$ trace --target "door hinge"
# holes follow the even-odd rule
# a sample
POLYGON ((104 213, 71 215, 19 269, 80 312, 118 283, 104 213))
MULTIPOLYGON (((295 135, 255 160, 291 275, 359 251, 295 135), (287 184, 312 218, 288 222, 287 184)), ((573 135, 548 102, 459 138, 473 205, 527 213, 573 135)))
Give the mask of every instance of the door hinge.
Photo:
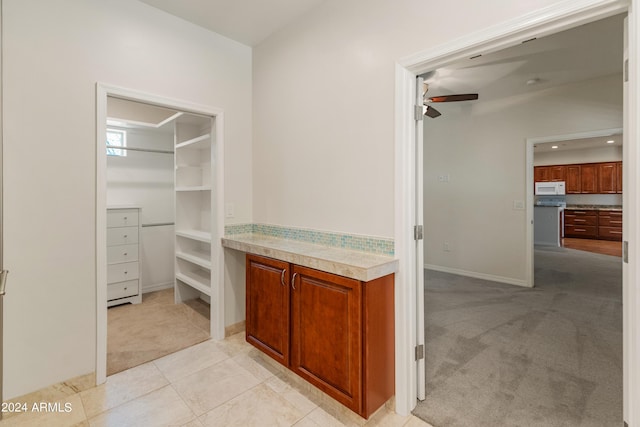
POLYGON ((423 226, 421 225, 418 225, 414 226, 414 240, 423 240, 423 226))
POLYGON ((424 345, 422 344, 415 346, 415 360, 417 361, 423 359, 424 359, 424 345))
POLYGON ((628 82, 629 76, 629 60, 625 58, 623 70, 624 78, 624 82, 628 82))
POLYGON ((623 261, 624 263, 628 263, 628 241, 624 241, 623 244, 623 261))
POLYGON ((414 115, 415 121, 422 121, 423 119, 423 106, 419 105, 415 105, 414 108, 414 115))

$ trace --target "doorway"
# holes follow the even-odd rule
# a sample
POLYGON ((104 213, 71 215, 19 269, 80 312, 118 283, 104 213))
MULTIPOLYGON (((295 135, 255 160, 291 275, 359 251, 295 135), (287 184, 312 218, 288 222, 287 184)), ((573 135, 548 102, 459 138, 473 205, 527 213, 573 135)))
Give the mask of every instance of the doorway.
MULTIPOLYGON (((484 52, 489 52, 520 43, 536 36, 551 34, 627 10, 627 5, 622 2, 603 2, 573 4, 570 8, 550 7, 541 12, 530 13, 522 18, 454 42, 450 44, 417 54, 405 59, 397 69, 397 113, 404 111, 405 115, 397 115, 398 130, 396 139, 397 177, 398 183, 414 182, 415 174, 413 159, 415 150, 413 111, 413 100, 416 92, 415 76, 429 70, 434 70, 455 62, 462 58, 468 58, 484 52)), ((420 223, 402 208, 415 206, 412 196, 414 184, 399 185, 400 190, 396 202, 397 222, 396 240, 397 256, 407 257, 408 261, 399 267, 404 280, 416 283, 412 260, 416 250, 412 247, 413 235, 406 231, 411 229, 410 225, 420 223)), ((629 350, 637 338, 625 328, 626 349, 625 362, 626 377, 632 378, 625 389, 625 403, 638 392, 637 366, 634 358, 629 357, 629 350)), ((625 125, 626 138, 634 140, 636 130, 634 113, 637 104, 637 94, 631 90, 625 108, 625 117, 630 120, 625 125), (632 135, 626 131, 629 124, 632 135)), ((411 396, 416 396, 416 391, 410 382, 399 386, 399 413, 402 409, 403 395, 401 389, 405 384, 408 398, 406 404, 409 408, 413 406, 411 396)), ((410 302, 412 291, 407 289, 407 294, 398 299, 407 316, 416 317, 410 302)), ((625 283, 632 283, 636 271, 625 264, 625 283)), ((406 368, 416 372, 410 353, 407 349, 399 358, 405 355, 406 368)), ((626 176, 635 176, 635 165, 627 161, 628 168, 625 172, 625 182, 635 182, 626 176)), ((634 37, 630 37, 630 63, 635 64, 636 47, 634 37)), ((634 239, 637 233, 634 223, 624 231, 634 238, 629 243, 630 249, 635 247, 634 239)), ((420 339, 400 336, 399 341, 405 340, 405 348, 410 349, 420 339)), ((635 34, 638 17, 630 13, 630 34, 635 34)), ((625 404, 625 420, 633 421, 632 408, 625 404)), ((637 77, 637 69, 631 66, 629 76, 630 83, 637 77)), ((629 308, 628 303, 625 307, 625 326, 629 320, 629 308)), ((635 184, 631 185, 627 194, 635 193, 635 184)), ((418 335, 423 326, 419 325, 414 330, 418 335)), ((624 301, 628 301, 629 287, 625 286, 627 294, 624 301)), ((625 161, 630 157, 625 152, 625 161)), ((635 153, 636 148, 632 147, 631 152, 635 153)))
MULTIPOLYGON (((97 126, 96 235, 97 303, 98 312, 97 329, 96 380, 99 385, 107 379, 107 306, 112 305, 120 311, 137 306, 137 295, 119 294, 113 299, 112 282, 130 284, 129 276, 115 277, 108 262, 110 253, 107 249, 112 236, 108 230, 124 230, 133 226, 149 243, 138 259, 131 260, 131 264, 144 263, 140 271, 145 272, 144 258, 152 258, 161 263, 161 268, 147 271, 147 278, 164 270, 164 274, 146 281, 143 275, 140 281, 142 295, 145 285, 160 294, 153 298, 156 305, 160 302, 170 308, 175 303, 205 300, 208 304, 208 330, 213 339, 224 339, 224 319, 223 252, 218 243, 223 231, 223 113, 218 109, 165 98, 121 88, 97 84, 97 126), (126 163, 123 155, 110 157, 112 169, 108 167, 107 153, 120 154, 128 151, 145 156, 157 156, 155 161, 140 157, 137 161, 147 165, 147 171, 135 171, 135 163, 126 163), (118 120, 136 105, 143 119, 118 120), (134 135, 154 122, 153 146, 149 146, 148 135, 134 135), (124 143, 125 130, 137 137, 138 145, 124 143), (141 220, 135 224, 119 224, 120 217, 141 220), (171 192, 161 181, 171 175, 171 192), (115 137, 104 146, 108 128, 115 137), (171 136, 163 135, 163 126, 171 127, 171 136), (118 208, 129 209, 134 215, 123 213, 118 208), (178 151, 177 162, 173 162, 174 151, 178 151), (136 174, 139 180, 124 179, 136 174), (175 220, 179 232, 173 230, 175 220), (174 243, 181 249, 174 252, 174 243), (179 185, 174 185, 174 179, 179 179, 179 185), (161 117, 150 118, 159 112, 161 117), (186 209, 183 203, 191 203, 186 209), (118 302, 135 303, 122 305, 118 302), (175 275, 171 264, 176 267, 175 275), (177 204, 173 205, 174 196, 177 204)), ((138 241, 117 242, 134 247, 138 241)), ((195 303, 197 310, 202 311, 202 303, 195 303)), ((133 233, 126 233, 122 235, 130 238, 133 233)))

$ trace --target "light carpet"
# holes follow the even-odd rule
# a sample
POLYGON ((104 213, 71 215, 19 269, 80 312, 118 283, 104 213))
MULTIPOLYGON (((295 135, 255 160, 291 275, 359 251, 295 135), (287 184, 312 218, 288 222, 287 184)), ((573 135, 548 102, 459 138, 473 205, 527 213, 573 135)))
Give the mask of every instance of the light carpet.
POLYGON ((174 289, 169 289, 143 294, 142 304, 127 304, 108 308, 107 376, 139 365, 207 340, 210 336, 209 305, 198 299, 179 304, 174 304, 174 289))
POLYGON ((531 289, 426 270, 425 292, 426 322, 426 375, 427 399, 417 405, 414 414, 436 427, 461 426, 538 426, 543 427, 566 426, 622 426, 622 258, 562 248, 535 250, 535 288, 531 289))

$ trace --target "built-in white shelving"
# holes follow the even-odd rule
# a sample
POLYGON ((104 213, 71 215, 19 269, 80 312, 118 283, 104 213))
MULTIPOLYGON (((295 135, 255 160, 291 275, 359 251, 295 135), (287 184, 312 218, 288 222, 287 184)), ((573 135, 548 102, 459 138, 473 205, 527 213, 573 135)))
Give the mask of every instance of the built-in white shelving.
POLYGON ((185 114, 176 121, 175 138, 175 165, 176 247, 175 260, 176 266, 175 299, 179 302, 199 297, 205 299, 211 296, 212 263, 211 247, 212 241, 213 209, 211 193, 213 180, 212 167, 212 127, 211 118, 185 114))

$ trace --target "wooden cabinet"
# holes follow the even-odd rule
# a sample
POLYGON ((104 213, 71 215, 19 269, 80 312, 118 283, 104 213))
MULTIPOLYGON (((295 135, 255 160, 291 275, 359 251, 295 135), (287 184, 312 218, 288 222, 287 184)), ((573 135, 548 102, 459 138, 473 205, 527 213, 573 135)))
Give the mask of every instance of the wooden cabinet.
POLYGON ((617 162, 616 169, 616 193, 622 193, 623 181, 623 167, 622 162, 617 162))
POLYGON ((591 210, 565 210, 564 214, 565 224, 565 237, 571 237, 588 238, 597 239, 597 211, 591 210))
POLYGON ((259 349, 361 416, 367 418, 394 395, 394 291, 393 274, 368 282, 364 282, 276 260, 247 254, 247 341, 259 349))
POLYGON ((548 182, 549 180, 549 168, 545 166, 536 166, 538 167, 534 167, 534 182, 548 182))
POLYGON ((611 162, 609 163, 602 163, 598 164, 598 193, 618 193, 617 184, 617 162, 611 162))
POLYGON ((555 166, 542 166, 534 167, 534 182, 545 182, 566 181, 566 166, 562 165, 557 165, 555 166))
POLYGON ((567 194, 603 194, 622 193, 622 162, 607 162, 603 163, 595 163, 564 165, 542 166, 534 167, 534 182, 565 181, 566 184, 565 189, 567 194))
POLYGON ((584 164, 580 166, 580 178, 581 194, 597 194, 599 189, 598 184, 598 164, 584 164))
POLYGON ((246 337, 247 341, 277 361, 285 365, 289 366, 289 337, 290 323, 289 308, 290 294, 289 290, 290 266, 285 262, 248 255, 246 259, 246 337))
POLYGON ((598 211, 598 239, 609 240, 622 241, 622 211, 598 211))
POLYGON ((565 227, 565 237, 572 237, 593 239, 622 241, 622 211, 596 210, 587 210, 567 209, 564 211, 565 227))
POLYGON ((566 165, 566 173, 565 190, 567 194, 580 194, 581 192, 580 165, 566 165))

